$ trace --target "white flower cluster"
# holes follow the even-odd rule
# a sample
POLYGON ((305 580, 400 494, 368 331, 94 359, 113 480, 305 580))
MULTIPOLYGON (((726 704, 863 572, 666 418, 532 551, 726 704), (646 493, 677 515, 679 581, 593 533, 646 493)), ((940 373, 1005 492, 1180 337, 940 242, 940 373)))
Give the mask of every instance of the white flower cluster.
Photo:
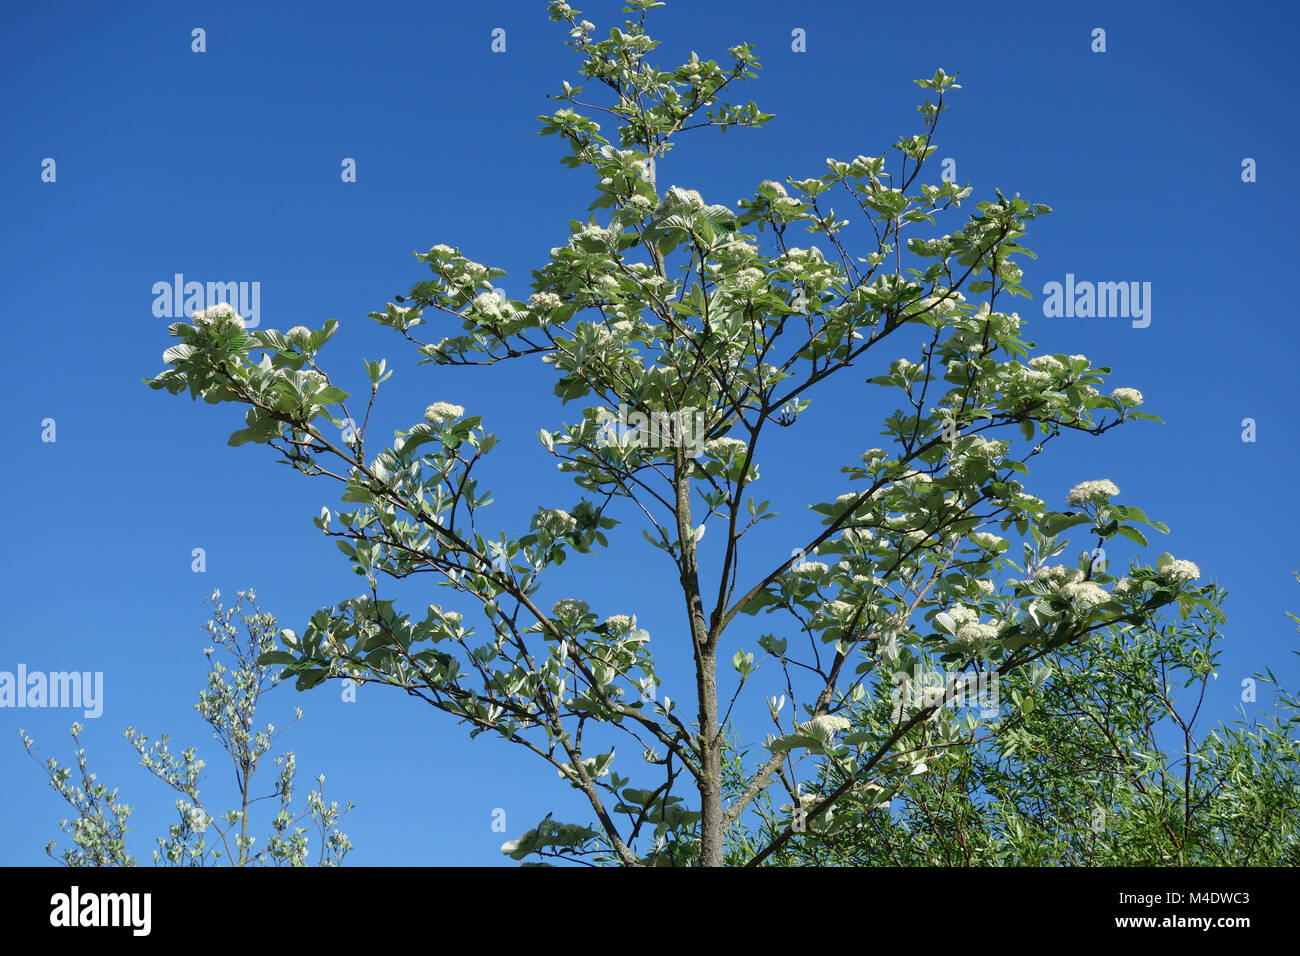
POLYGON ((1073 603, 1085 608, 1096 606, 1110 600, 1110 595, 1102 588, 1094 582, 1084 580, 1084 572, 1076 568, 1069 568, 1059 565, 1042 567, 1035 575, 1036 579, 1045 583, 1053 590, 1073 603))
POLYGON ((1046 583, 1054 589, 1058 588, 1066 584, 1079 582, 1083 580, 1084 572, 1076 568, 1068 568, 1062 565, 1053 565, 1040 568, 1034 575, 1035 579, 1046 583))
POLYGON ((529 306, 535 310, 549 312, 561 306, 562 300, 558 295, 548 292, 542 292, 530 295, 528 302, 529 306))
POLYGON ((868 529, 845 528, 840 535, 841 540, 851 545, 865 545, 871 541, 874 537, 873 532, 868 529))
POLYGON ((1014 334, 1018 332, 1022 324, 1022 320, 1018 313, 990 313, 987 320, 992 324, 995 334, 1014 334))
POLYGON ((464 258, 459 255, 446 263, 447 277, 451 285, 463 289, 467 287, 472 288, 480 287, 483 281, 487 279, 489 270, 487 266, 464 258))
POLYGON ((586 239, 592 239, 604 242, 610 242, 617 234, 613 231, 597 225, 586 225, 573 236, 573 240, 586 239))
POLYGON ((799 577, 818 577, 828 572, 828 566, 822 562, 810 560, 803 560, 791 566, 790 572, 799 577))
POLYGON ((705 453, 708 457, 723 460, 729 460, 740 457, 745 454, 745 450, 748 446, 738 438, 714 438, 714 440, 705 442, 705 453))
POLYGON ((895 484, 908 485, 932 483, 933 479, 929 474, 914 469, 910 469, 895 480, 895 484))
POLYGON ((953 291, 944 292, 941 290, 934 295, 925 297, 918 302, 915 313, 926 313, 938 316, 944 316, 953 312, 965 299, 961 292, 953 291))
POLYGON ((1118 387, 1112 391, 1111 396, 1122 405, 1129 407, 1135 407, 1140 406, 1143 402, 1143 397, 1141 392, 1136 389, 1124 387, 1118 387))
POLYGON ((568 615, 580 616, 589 613, 590 607, 586 602, 575 599, 562 599, 554 604, 552 608, 552 614, 556 617, 560 617, 568 615))
MULTIPOLYGON (((806 263, 816 264, 825 262, 824 256, 816 246, 806 249, 795 247, 791 247, 775 260, 784 269, 794 275, 798 275, 803 272, 806 263)), ((797 202, 791 199, 786 202, 797 202)))
POLYGON ((987 458, 991 461, 999 460, 1005 455, 1009 447, 1006 441, 998 439, 986 439, 980 435, 972 436, 972 442, 966 453, 970 455, 977 455, 987 458))
MULTIPOLYGON (((847 730, 850 726, 850 721, 846 718, 839 715, 819 715, 800 725, 798 729, 803 732, 821 730, 827 736, 843 730, 847 730)), ((814 803, 816 798, 812 798, 814 803)))
POLYGON ((1190 561, 1176 559, 1171 556, 1163 555, 1157 562, 1157 571, 1178 584, 1188 583, 1201 578, 1201 571, 1197 565, 1190 561))
MULTIPOLYGON (((676 285, 673 280, 653 273, 648 270, 634 267, 633 271, 637 273, 637 282, 647 289, 660 295, 675 295, 676 285)), ((644 264, 636 264, 639 266, 644 264)))
POLYGON ((473 305, 488 319, 499 319, 502 314, 502 306, 505 302, 500 295, 493 291, 486 291, 478 294, 473 301, 473 305))
POLYGON ((430 404, 426 409, 424 415, 425 421, 432 425, 440 425, 464 416, 465 410, 463 406, 440 401, 430 404))
POLYGON ((836 599, 822 605, 821 611, 826 618, 832 621, 846 621, 851 620, 855 613, 854 605, 842 600, 836 599))
POLYGON ((195 311, 191 317, 193 324, 197 326, 204 325, 214 327, 227 323, 243 328, 245 327, 244 319, 234 307, 228 303, 220 302, 206 309, 195 311))
POLYGON ((605 620, 604 625, 616 636, 620 636, 628 633, 636 628, 636 620, 635 616, 623 615, 612 615, 605 620))
POLYGON ((766 277, 762 270, 755 268, 743 268, 733 277, 732 284, 735 289, 746 292, 753 290, 766 277))
POLYGON ((558 509, 547 509, 539 512, 534 518, 534 527, 545 531, 553 537, 556 537, 574 530, 577 526, 577 521, 566 511, 558 509))
POLYGON ((979 612, 964 605, 957 604, 946 612, 953 622, 955 635, 959 640, 971 645, 984 645, 996 638, 998 629, 996 625, 979 622, 979 612))
POLYGON ((1016 365, 1010 369, 1011 377, 1020 384, 1033 385, 1040 385, 1052 381, 1052 375, 1045 371, 1025 366, 1016 365))
POLYGON ((433 355, 443 353, 445 349, 449 347, 455 340, 453 337, 444 337, 427 347, 428 354, 433 355))
POLYGON ((995 335, 1010 335, 1018 332, 1022 323, 1021 317, 1016 313, 993 313, 990 306, 986 301, 978 307, 974 317, 989 324, 991 332, 995 335))
POLYGON ((1085 503, 1106 504, 1110 497, 1120 494, 1120 490, 1112 481, 1105 479, 1083 482, 1073 487, 1067 495, 1067 503, 1072 506, 1077 506, 1085 503))
MULTIPOLYGON (((602 349, 616 343, 616 338, 612 331, 602 323, 598 322, 582 323, 591 328, 594 339, 594 344, 597 348, 602 349)), ((542 357, 544 361, 558 358, 559 353, 551 352, 542 357)))
POLYGON ((1059 592, 1072 602, 1086 608, 1095 606, 1104 603, 1110 599, 1108 593, 1094 582, 1088 581, 1078 581, 1061 585, 1059 592))
POLYGON ((962 604, 956 604, 946 612, 951 619, 958 628, 965 624, 978 622, 979 616, 978 612, 962 604))
POLYGON ((988 549, 992 549, 1006 540, 1002 537, 986 532, 975 532, 970 535, 971 540, 981 547, 988 549))
POLYGON ((970 645, 979 646, 986 645, 997 637, 998 627, 992 624, 976 622, 964 625, 959 629, 956 635, 958 639, 970 645))
POLYGON ((1046 355, 1037 356, 1029 360, 1028 364, 1031 368, 1048 374, 1053 376, 1058 375, 1065 371, 1064 365, 1057 359, 1054 356, 1046 355))
POLYGON ((661 206, 671 206, 684 205, 693 209, 703 209, 705 204, 701 194, 695 190, 683 189, 675 185, 669 187, 661 206))

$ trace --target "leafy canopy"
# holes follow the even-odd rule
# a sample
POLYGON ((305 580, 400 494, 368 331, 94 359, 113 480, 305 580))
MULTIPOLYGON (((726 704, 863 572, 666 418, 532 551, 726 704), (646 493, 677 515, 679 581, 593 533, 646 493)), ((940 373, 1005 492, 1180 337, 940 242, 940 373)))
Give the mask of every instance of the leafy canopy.
POLYGON ((401 335, 428 364, 486 366, 524 358, 553 368, 555 394, 578 410, 539 432, 540 448, 511 465, 538 469, 538 455, 554 457, 582 496, 566 508, 539 506, 528 528, 488 527, 481 473, 497 442, 477 414, 437 401, 388 442, 367 435, 372 410, 389 371, 385 360, 363 362, 367 382, 356 399, 322 363, 337 324, 249 331, 228 307, 176 323, 155 388, 245 407, 245 424, 229 442, 266 444, 302 474, 337 481, 348 510, 323 509, 316 521, 366 582, 365 593, 325 606, 263 660, 285 667, 303 689, 347 675, 399 688, 481 733, 492 733, 534 751, 585 797, 593 816, 582 824, 547 819, 503 849, 514 858, 653 865, 767 861, 840 801, 876 806, 928 782, 991 733, 1004 741, 1023 721, 1031 690, 960 715, 947 698, 968 679, 1038 670, 1033 692, 1067 679, 1049 666, 1075 647, 1097 647, 1132 628, 1151 628, 1162 607, 1193 615, 1214 606, 1194 564, 1165 555, 1117 580, 1097 556, 1121 538, 1145 549, 1149 530, 1166 531, 1104 479, 1081 483, 1062 512, 1025 490, 1028 463, 1066 432, 1095 436, 1145 415, 1137 390, 1099 391, 1109 370, 1080 355, 1035 355, 1007 301, 1021 295, 1026 227, 1049 208, 1003 192, 963 208, 974 189, 930 175, 939 120, 958 85, 943 69, 921 80, 920 128, 879 155, 827 160, 822 171, 760 183, 733 204, 657 180, 661 161, 688 131, 763 127, 773 116, 731 96, 760 70, 751 46, 733 45, 725 65, 695 55, 671 70, 650 64, 649 0, 634 0, 605 39, 567 3, 550 3, 550 18, 567 26, 584 85, 563 84, 540 130, 565 144, 565 165, 592 175, 595 199, 533 274, 528 300, 507 299, 493 285, 505 272, 444 243, 416 255, 429 273, 371 318, 401 335), (873 369, 862 398, 887 394, 897 406, 870 439, 858 413, 845 419, 865 449, 802 518, 784 518, 785 548, 749 536, 776 512, 756 491, 762 454, 824 394, 844 402, 849 369, 873 369), (584 598, 555 592, 548 573, 574 555, 639 563, 648 542, 680 589, 682 630, 651 636, 631 613, 599 614, 599 584, 584 598), (484 612, 479 628, 450 606, 403 609, 380 583, 427 575, 459 606, 484 612), (657 693, 661 660, 687 661, 694 675, 690 707, 657 693), (760 686, 772 730, 764 739, 737 721, 760 686), (895 673, 939 670, 938 696, 898 690, 895 673), (1088 535, 1076 567, 1058 563, 1071 528, 1088 535), (782 810, 770 797, 775 787, 793 798, 782 810))

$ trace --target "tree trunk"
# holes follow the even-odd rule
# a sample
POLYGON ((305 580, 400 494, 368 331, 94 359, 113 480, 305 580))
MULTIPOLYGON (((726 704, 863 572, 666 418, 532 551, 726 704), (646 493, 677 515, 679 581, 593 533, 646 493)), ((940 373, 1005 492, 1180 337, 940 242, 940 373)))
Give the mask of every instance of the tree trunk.
POLYGON ((701 801, 701 866, 721 866, 723 862, 724 825, 722 811, 721 760, 717 687, 716 646, 711 637, 701 597, 696 549, 692 536, 693 526, 690 497, 691 490, 690 477, 694 463, 679 448, 675 478, 676 504, 679 539, 682 543, 682 582, 695 660, 699 726, 697 755, 702 779, 697 783, 701 801))
POLYGON ((701 772, 704 778, 699 785, 702 812, 701 825, 701 866, 723 866, 723 847, 725 830, 722 812, 721 763, 721 743, 718 731, 716 660, 714 648, 708 647, 706 652, 697 656, 697 682, 700 705, 701 738, 699 760, 701 772))

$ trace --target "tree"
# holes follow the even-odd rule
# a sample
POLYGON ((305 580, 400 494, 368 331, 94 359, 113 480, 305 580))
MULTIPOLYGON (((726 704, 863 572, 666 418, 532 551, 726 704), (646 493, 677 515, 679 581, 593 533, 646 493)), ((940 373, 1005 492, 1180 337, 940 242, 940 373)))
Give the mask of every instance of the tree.
MULTIPOLYGON (((167 866, 233 865, 237 866, 308 865, 313 848, 306 823, 316 831, 316 865, 339 866, 353 845, 337 824, 352 807, 324 801, 322 774, 302 807, 295 806, 296 761, 292 751, 275 757, 276 777, 273 793, 255 797, 252 781, 276 739, 289 727, 257 729, 256 711, 262 696, 277 683, 269 668, 256 660, 274 647, 277 622, 257 606, 253 590, 238 592, 235 608, 223 609, 218 591, 209 598, 214 614, 204 626, 213 644, 203 651, 209 664, 208 679, 195 707, 232 761, 238 794, 238 808, 218 814, 200 796, 199 783, 206 765, 193 746, 176 755, 166 734, 154 742, 143 732, 129 726, 123 734, 140 755, 142 766, 181 796, 175 803, 178 818, 153 850, 153 864, 167 866), (255 803, 276 799, 278 810, 269 820, 270 834, 260 848, 249 827, 256 825, 255 803)), ((91 772, 81 739, 82 725, 72 725, 76 769, 36 755, 32 738, 19 730, 28 753, 46 770, 52 785, 76 812, 72 820, 60 820, 60 829, 72 844, 55 851, 58 841, 50 841, 45 852, 68 866, 134 866, 137 861, 126 846, 132 809, 91 772)))
POLYGON ((602 103, 566 82, 540 131, 566 143, 566 165, 595 175, 591 213, 534 273, 529 300, 504 299, 491 284, 505 273, 443 243, 415 256, 431 273, 370 318, 396 331, 432 365, 488 366, 538 358, 554 368, 556 396, 585 406, 574 420, 539 431, 541 447, 586 495, 567 509, 540 506, 528 530, 483 530, 490 495, 478 481, 497 438, 460 405, 438 401, 381 448, 366 433, 388 363, 366 360, 365 413, 354 419, 347 394, 321 362, 338 324, 250 331, 231 307, 218 305, 177 324, 153 388, 246 406, 245 423, 229 444, 263 443, 304 475, 336 480, 351 511, 323 509, 316 521, 366 580, 369 593, 324 607, 262 660, 284 666, 302 689, 345 676, 395 686, 469 725, 526 747, 551 764, 591 805, 591 824, 546 820, 502 849, 513 857, 655 865, 766 861, 840 800, 887 799, 940 766, 943 749, 1024 717, 1013 707, 959 721, 945 698, 1022 672, 1063 649, 1099 645, 1115 628, 1151 626, 1161 607, 1197 614, 1214 605, 1195 565, 1163 554, 1154 566, 1136 559, 1122 582, 1107 572, 1099 549, 1122 538, 1146 549, 1143 526, 1166 532, 1104 479, 1079 483, 1060 512, 1025 490, 1028 463, 1066 432, 1096 436, 1144 415, 1137 389, 1098 390, 1109 370, 1080 355, 1033 355, 1004 299, 1021 295, 1025 227, 1049 208, 998 192, 943 232, 973 187, 921 178, 956 78, 940 70, 922 81, 921 129, 881 155, 828 160, 821 175, 765 181, 732 209, 675 184, 660 192, 655 167, 688 130, 763 127, 773 116, 725 97, 760 70, 750 45, 732 46, 727 67, 695 56, 671 70, 650 66, 646 19, 654 0, 629 0, 630 19, 602 40, 567 2, 549 4, 602 103), (843 396, 845 372, 878 361, 871 384, 899 396, 880 443, 843 468, 850 489, 810 505, 821 524, 782 519, 800 547, 779 549, 751 534, 776 511, 754 494, 760 451, 796 455, 801 418, 816 395, 843 396), (546 573, 574 555, 634 554, 644 539, 660 552, 680 590, 682 632, 651 638, 631 614, 597 615, 589 599, 557 595, 546 573), (482 635, 439 603, 414 616, 380 593, 380 581, 427 574, 489 622, 482 635), (772 787, 798 764, 827 784, 754 843, 772 787), (687 654, 694 676, 691 715, 657 694, 656 661, 687 654), (940 668, 944 695, 891 702, 894 673, 940 668), (774 734, 758 743, 736 721, 756 685, 767 685, 774 734), (1095 542, 1074 568, 1055 563, 1073 526, 1095 542), (784 624, 761 636, 752 615, 777 613, 784 624), (614 753, 619 740, 641 754, 640 767, 614 753), (608 115, 618 132, 608 139, 591 113, 608 115), (451 323, 450 335, 421 336, 433 321, 451 323), (612 534, 632 522, 642 533, 612 534))
MULTIPOLYGON (((1292 735, 1300 717, 1300 701, 1278 688, 1273 710, 1251 718, 1242 705, 1240 719, 1200 734, 1195 727, 1211 681, 1217 679, 1225 592, 1216 588, 1211 606, 1195 608, 1189 617, 1150 627, 1115 626, 1090 640, 1046 655, 1034 671, 1019 670, 999 687, 1016 716, 981 728, 979 733, 928 753, 928 772, 912 777, 888 800, 870 785, 850 790, 825 816, 805 822, 806 838, 781 847, 769 860, 778 864, 856 865, 1293 866, 1300 860, 1300 743, 1292 735)), ((787 812, 773 811, 771 799, 729 850, 733 859, 746 860, 777 837, 798 800, 818 802, 844 779, 833 762, 825 762, 800 794, 786 781, 787 812)), ((1271 671, 1247 682, 1252 702, 1256 684, 1278 687, 1271 671)))

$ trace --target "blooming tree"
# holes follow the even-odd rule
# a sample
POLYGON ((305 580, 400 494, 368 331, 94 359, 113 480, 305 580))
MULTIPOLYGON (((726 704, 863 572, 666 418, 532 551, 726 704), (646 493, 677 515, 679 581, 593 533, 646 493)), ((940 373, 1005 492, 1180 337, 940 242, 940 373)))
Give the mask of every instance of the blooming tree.
POLYGON ((689 130, 762 127, 772 116, 728 97, 760 68, 750 45, 732 46, 726 66, 694 55, 674 69, 651 66, 646 17, 655 0, 628 0, 632 17, 604 38, 566 2, 549 4, 597 97, 565 82, 541 130, 566 144, 566 164, 594 175, 596 220, 575 223, 537 271, 528 300, 507 299, 492 285, 504 272, 443 243, 416 257, 430 273, 372 317, 408 341, 429 364, 479 366, 539 360, 554 369, 556 395, 582 410, 541 430, 539 454, 553 456, 584 495, 569 508, 540 507, 527 529, 485 529, 481 465, 497 444, 479 416, 437 401, 388 445, 367 435, 370 412, 390 372, 385 361, 366 361, 365 412, 357 419, 322 356, 337 327, 247 330, 232 309, 176 323, 154 388, 246 406, 245 426, 229 442, 266 444, 303 474, 339 482, 348 510, 323 509, 316 521, 366 580, 368 593, 324 607, 263 660, 284 666, 302 689, 345 676, 397 687, 469 725, 531 749, 587 800, 589 820, 546 820, 503 848, 513 858, 665 865, 773 860, 838 804, 876 807, 907 793, 980 735, 1016 725, 1025 698, 957 715, 952 694, 995 675, 1004 680, 1119 627, 1147 624, 1166 605, 1188 612, 1211 603, 1190 561, 1134 562, 1123 581, 1111 576, 1095 550, 1120 536, 1145 549, 1145 527, 1165 531, 1105 480, 1083 481, 1060 512, 1026 490, 1027 464, 1067 432, 1096 436, 1144 415, 1136 389, 1100 390, 1107 370, 1082 355, 1035 355, 1007 301, 1020 295, 1026 226, 1050 209, 1001 192, 970 207, 972 188, 930 177, 927 163, 956 78, 941 70, 922 80, 921 128, 880 155, 827 160, 824 171, 763 182, 732 207, 657 180, 657 165, 689 130), (855 365, 898 403, 877 443, 843 468, 846 484, 811 502, 812 518, 781 518, 787 543, 776 555, 751 532, 777 515, 755 491, 764 450, 799 432, 817 395, 838 395, 855 365), (651 636, 628 607, 602 617, 596 595, 555 594, 548 572, 571 556, 644 549, 648 540, 680 588, 681 630, 651 636), (452 604, 485 614, 483 629, 440 602, 413 613, 382 593, 387 580, 432 573, 452 604), (687 655, 694 678, 690 704, 659 695, 657 663, 687 655), (739 723, 739 701, 766 696, 770 734, 739 723), (943 674, 936 685, 899 688, 893 675, 925 668, 943 674), (1072 527, 1089 536, 1077 564, 1059 563, 1072 527), (591 117, 611 117, 612 135, 591 117))

